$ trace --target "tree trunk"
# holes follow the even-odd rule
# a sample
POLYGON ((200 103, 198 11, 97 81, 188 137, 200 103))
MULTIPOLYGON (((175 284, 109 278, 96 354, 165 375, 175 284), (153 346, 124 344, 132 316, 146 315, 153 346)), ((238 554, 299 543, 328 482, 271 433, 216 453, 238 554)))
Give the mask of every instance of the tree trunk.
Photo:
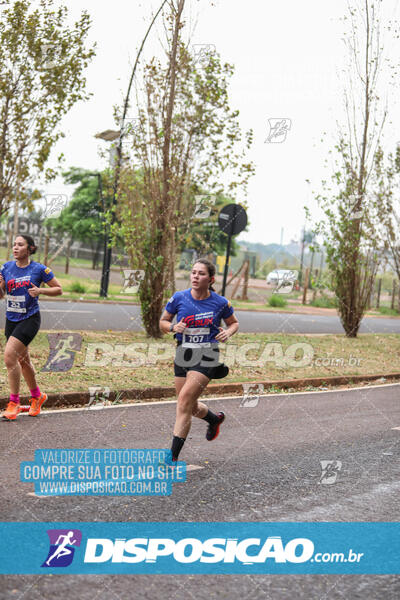
POLYGON ((302 304, 305 305, 307 300, 307 292, 309 281, 309 276, 310 270, 307 266, 306 270, 304 283, 303 292, 302 304))
MULTIPOLYGON (((236 273, 234 273, 226 283, 226 289, 236 277, 238 277, 242 270, 244 266, 244 261, 236 273)), ((238 286, 238 283, 235 288, 235 294, 238 286)), ((222 290, 222 288, 221 288, 218 293, 221 294, 222 290)), ((216 274, 218 274, 218 269, 216 269, 216 274)), ((241 275, 239 279, 240 281, 241 277, 241 275)), ((233 299, 233 294, 232 297, 233 299)))
POLYGON ((43 231, 43 227, 41 224, 40 229, 38 245, 38 249, 39 251, 38 256, 38 260, 39 264, 41 262, 42 244, 43 231))
POLYGON ((71 247, 73 241, 72 238, 70 238, 67 245, 66 254, 65 273, 66 274, 70 273, 69 272, 70 255, 71 247))
POLYGON ((150 256, 148 258, 147 267, 143 282, 139 289, 139 296, 141 304, 143 322, 147 335, 156 338, 161 338, 162 334, 159 328, 159 321, 163 307, 164 293, 167 276, 167 269, 161 264, 159 259, 161 255, 160 242, 157 247, 155 244, 149 249, 150 256))
POLYGON ((16 194, 14 205, 14 213, 13 230, 13 234, 14 240, 17 235, 18 235, 19 219, 19 208, 18 193, 18 189, 17 187, 16 194))
POLYGON ((368 298, 368 302, 367 307, 369 311, 371 309, 373 304, 374 292, 373 287, 370 291, 368 298))
MULTIPOLYGON (((313 290, 312 301, 313 303, 316 299, 318 288, 315 286, 313 290)), ((318 273, 319 275, 319 272, 317 268, 315 271, 315 281, 317 282, 319 278, 318 273)))
POLYGON ((8 233, 7 249, 6 256, 6 261, 8 261, 10 257, 13 239, 13 232, 10 226, 8 233))
POLYGON ((176 292, 175 278, 175 256, 176 250, 175 233, 175 228, 171 228, 170 249, 169 254, 168 277, 168 281, 167 286, 172 295, 176 292))
POLYGON ((159 321, 163 305, 165 291, 168 283, 174 287, 175 233, 171 237, 171 228, 170 224, 174 222, 175 200, 174 195, 170 194, 171 184, 171 168, 170 159, 171 133, 175 96, 177 69, 176 61, 182 12, 184 7, 185 0, 179 0, 177 9, 174 14, 174 25, 169 63, 169 77, 168 86, 165 94, 166 108, 164 126, 164 139, 162 149, 162 179, 157 189, 161 189, 161 197, 157 197, 159 191, 153 190, 152 194, 156 217, 152 227, 152 234, 147 253, 150 260, 146 260, 146 270, 143 284, 140 288, 139 295, 141 301, 143 322, 147 334, 155 338, 160 338, 159 321))
MULTIPOLYGON (((236 294, 241 282, 242 278, 242 274, 238 277, 231 294, 231 298, 232 300, 235 298, 236 294)), ((233 275, 234 276, 230 279, 230 283, 235 277, 235 275, 233 275)), ((243 263, 239 271, 241 271, 244 263, 243 263)), ((228 282, 226 285, 226 291, 228 287, 228 282)))
POLYGON ((400 282, 399 280, 398 291, 398 307, 397 309, 399 313, 400 311, 400 282))
POLYGON ((92 268, 93 270, 97 269, 98 265, 99 256, 100 248, 102 244, 102 240, 100 236, 97 241, 92 260, 92 268))
POLYGON ((311 256, 311 260, 309 272, 309 282, 308 289, 312 290, 312 277, 313 269, 314 257, 315 253, 316 252, 312 251, 311 256))
POLYGON ((68 244, 68 241, 64 239, 64 240, 51 258, 47 260, 46 264, 48 265, 46 266, 50 266, 54 260, 55 260, 68 244))
POLYGON ((46 265, 48 260, 49 246, 50 235, 46 232, 45 236, 44 245, 44 253, 43 264, 45 264, 46 265))
POLYGON ((243 277, 243 287, 241 300, 247 301, 248 299, 248 294, 247 296, 248 289, 249 271, 249 267, 250 265, 249 260, 246 260, 245 263, 243 277))
POLYGON ((381 277, 378 281, 377 299, 376 304, 376 308, 379 309, 380 307, 380 301, 381 291, 382 281, 381 277))

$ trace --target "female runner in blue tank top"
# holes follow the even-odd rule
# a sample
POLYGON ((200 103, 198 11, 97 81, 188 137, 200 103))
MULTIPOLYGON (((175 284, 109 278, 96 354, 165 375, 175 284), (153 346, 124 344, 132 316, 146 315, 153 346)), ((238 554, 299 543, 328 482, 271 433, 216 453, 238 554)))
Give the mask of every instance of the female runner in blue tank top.
POLYGON ((208 259, 199 259, 193 266, 191 273, 191 289, 176 292, 166 305, 160 321, 160 328, 163 333, 174 332, 178 345, 174 364, 175 382, 177 400, 176 419, 171 450, 173 462, 177 460, 190 429, 192 416, 204 419, 208 424, 206 439, 211 442, 218 436, 219 428, 225 417, 223 412, 213 414, 204 403, 197 401, 202 392, 212 378, 223 378, 228 374, 229 368, 219 362, 218 342, 225 342, 238 330, 239 324, 229 300, 217 294, 212 287, 215 277, 215 267, 208 259), (221 318, 227 324, 227 330, 220 327, 221 318), (172 324, 175 314, 178 322, 172 324))
POLYGON ((46 393, 41 393, 36 381, 35 372, 29 356, 28 346, 40 329, 40 315, 38 297, 41 293, 52 297, 62 293, 61 287, 50 268, 42 264, 30 260, 30 255, 34 254, 36 250, 33 238, 25 235, 18 235, 15 240, 13 248, 14 261, 5 262, 0 271, 0 299, 6 294, 6 316, 5 335, 7 339, 4 355, 5 363, 7 370, 10 389, 10 400, 6 410, 2 415, 5 420, 15 420, 21 410, 19 394, 21 371, 31 393, 29 416, 36 416, 40 413, 41 407, 47 398, 46 393), (44 289, 40 287, 42 282, 46 283, 51 289, 44 289))

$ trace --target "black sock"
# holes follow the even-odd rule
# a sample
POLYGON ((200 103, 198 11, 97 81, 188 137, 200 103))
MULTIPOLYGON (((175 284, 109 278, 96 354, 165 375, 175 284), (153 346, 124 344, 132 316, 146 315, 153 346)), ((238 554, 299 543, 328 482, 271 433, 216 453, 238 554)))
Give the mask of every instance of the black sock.
POLYGON ((208 408, 208 412, 204 418, 203 416, 203 419, 212 425, 218 423, 219 421, 219 417, 209 409, 208 408))
POLYGON ((177 461, 178 459, 179 454, 184 444, 186 438, 182 438, 174 435, 173 437, 172 444, 171 448, 172 458, 173 461, 177 461))

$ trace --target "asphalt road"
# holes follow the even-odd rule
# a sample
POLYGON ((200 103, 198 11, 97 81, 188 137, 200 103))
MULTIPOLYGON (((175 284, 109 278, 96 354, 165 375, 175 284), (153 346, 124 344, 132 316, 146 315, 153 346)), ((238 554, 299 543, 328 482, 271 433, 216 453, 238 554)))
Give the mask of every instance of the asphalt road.
MULTIPOLYGON (((92 330, 139 331, 143 330, 140 313, 140 306, 134 305, 83 303, 69 301, 41 301, 42 329, 53 330, 92 330)), ((338 316, 329 316, 243 311, 238 311, 237 316, 240 322, 240 332, 283 333, 343 333, 343 329, 338 316)), ((400 333, 400 319, 365 317, 361 325, 359 333, 400 333)), ((0 327, 4 327, 4 309, 0 315, 0 327)))
MULTIPOLYGON (((187 463, 201 468, 189 472, 186 483, 175 484, 170 497, 55 497, 39 498, 32 495, 33 485, 19 482, 19 461, 32 460, 35 448, 165 448, 169 446, 174 416, 174 403, 169 403, 107 409, 44 413, 37 419, 21 416, 13 423, 0 423, 2 448, 0 498, 2 520, 13 521, 381 521, 398 521, 400 505, 400 429, 400 385, 392 385, 322 393, 264 396, 255 407, 240 408, 240 399, 207 400, 211 408, 225 411, 227 416, 220 437, 210 444, 204 439, 205 423, 196 419, 181 456, 187 463), (317 485, 321 475, 320 460, 341 460, 342 466, 335 484, 317 485)), ((400 576, 325 575, 281 576, 248 575, 168 576, 163 575, 111 576, 42 576, 9 576, 3 578, 0 597, 35 600, 59 597, 61 589, 71 597, 112 600, 126 598, 187 600, 220 599, 353 599, 395 600, 400 596, 400 576)))

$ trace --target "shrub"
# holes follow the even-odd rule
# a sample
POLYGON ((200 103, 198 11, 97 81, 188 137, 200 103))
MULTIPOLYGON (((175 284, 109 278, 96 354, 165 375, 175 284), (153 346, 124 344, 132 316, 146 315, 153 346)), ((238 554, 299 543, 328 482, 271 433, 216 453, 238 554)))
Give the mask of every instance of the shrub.
POLYGON ((82 285, 79 281, 74 281, 68 288, 67 287, 68 291, 80 294, 82 294, 86 292, 86 287, 82 285))
POLYGON ((281 295, 276 294, 272 294, 269 298, 268 301, 268 305, 272 307, 278 307, 282 308, 287 306, 287 300, 281 295))
POLYGON ((323 308, 336 308, 337 306, 337 302, 336 298, 331 298, 329 297, 323 296, 321 297, 316 299, 310 303, 311 306, 323 308))
POLYGON ((381 306, 379 309, 380 314, 386 315, 397 316, 399 315, 399 312, 396 310, 385 306, 381 306))

